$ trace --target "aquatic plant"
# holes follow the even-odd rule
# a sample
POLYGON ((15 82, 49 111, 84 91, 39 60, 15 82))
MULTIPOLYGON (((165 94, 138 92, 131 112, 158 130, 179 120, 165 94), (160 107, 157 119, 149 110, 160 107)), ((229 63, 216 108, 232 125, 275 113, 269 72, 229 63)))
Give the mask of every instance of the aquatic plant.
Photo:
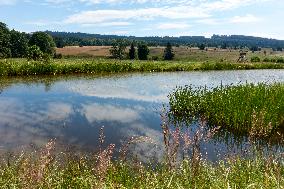
POLYGON ((256 135, 269 137, 272 134, 276 134, 278 131, 283 130, 284 118, 284 83, 265 84, 259 83, 261 84, 249 84, 234 86, 219 86, 211 89, 206 87, 194 88, 191 86, 179 87, 174 92, 169 95, 171 114, 177 119, 185 121, 190 121, 201 116, 204 116, 208 122, 210 126, 215 127, 221 126, 223 128, 234 132, 238 134, 248 135, 252 130, 256 135))

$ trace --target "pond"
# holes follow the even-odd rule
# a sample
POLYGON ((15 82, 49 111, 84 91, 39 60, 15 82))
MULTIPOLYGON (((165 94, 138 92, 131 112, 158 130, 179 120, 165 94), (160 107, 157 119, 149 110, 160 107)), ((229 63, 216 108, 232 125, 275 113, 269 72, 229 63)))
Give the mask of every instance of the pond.
MULTIPOLYGON (((98 149, 99 131, 103 125, 106 138, 106 144, 113 143, 118 145, 133 136, 146 136, 152 139, 156 145, 143 143, 133 147, 133 151, 143 157, 161 156, 163 137, 161 130, 161 108, 168 103, 167 95, 178 86, 188 85, 213 87, 221 84, 225 85, 246 83, 271 82, 284 82, 284 70, 252 70, 248 71, 224 71, 157 73, 139 73, 93 76, 87 75, 17 78, 0 79, 0 151, 18 150, 30 146, 42 146, 50 139, 56 139, 56 142, 80 151, 94 151, 98 149)), ((219 153, 233 147, 224 141, 216 140, 202 145, 202 149, 207 152, 210 159, 216 159, 216 149, 219 153)))

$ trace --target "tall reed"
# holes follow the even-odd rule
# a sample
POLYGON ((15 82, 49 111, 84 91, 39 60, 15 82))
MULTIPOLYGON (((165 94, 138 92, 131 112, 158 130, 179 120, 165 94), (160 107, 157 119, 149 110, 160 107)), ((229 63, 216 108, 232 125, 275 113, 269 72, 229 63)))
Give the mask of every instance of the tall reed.
POLYGON ((258 84, 248 84, 236 86, 220 86, 210 89, 206 87, 193 88, 192 86, 179 87, 174 92, 169 95, 170 102, 171 114, 176 118, 185 121, 190 121, 198 117, 203 116, 207 119, 210 126, 216 127, 220 126, 231 131, 233 131, 238 134, 249 134, 249 132, 253 131, 260 136, 268 136, 279 131, 283 131, 284 123, 284 83, 264 84, 260 83, 258 84))

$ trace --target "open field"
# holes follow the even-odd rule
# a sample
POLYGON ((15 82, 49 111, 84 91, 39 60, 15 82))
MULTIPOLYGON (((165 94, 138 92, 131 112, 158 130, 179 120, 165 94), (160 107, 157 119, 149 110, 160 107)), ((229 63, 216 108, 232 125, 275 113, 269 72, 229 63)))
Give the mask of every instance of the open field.
MULTIPOLYGON (((182 47, 173 47, 175 55, 175 60, 179 60, 196 61, 200 62, 201 61, 213 61, 232 62, 236 62, 239 57, 239 50, 227 49, 223 49, 209 48, 206 50, 200 50, 197 48, 192 48, 186 47, 180 46, 182 47)), ((62 48, 56 48, 57 53, 61 53, 64 56, 68 56, 73 57, 71 56, 82 57, 109 57, 110 55, 109 51, 111 47, 109 46, 86 46, 82 47, 74 46, 69 46, 62 48)), ((262 49, 264 50, 255 53, 249 52, 247 58, 250 62, 250 58, 254 56, 259 56, 262 60, 266 57, 284 57, 284 52, 275 52, 270 49, 262 49), (265 57, 264 51, 266 51, 266 55, 265 57)), ((166 47, 149 47, 150 51, 149 58, 156 57, 162 60, 164 49, 166 47)))
POLYGON ((213 62, 199 62, 177 61, 139 61, 137 60, 133 61, 127 60, 99 59, 85 59, 63 59, 48 61, 29 61, 25 59, 4 59, 0 60, 0 76, 16 76, 39 75, 73 74, 84 73, 94 74, 99 73, 109 73, 132 72, 158 72, 181 71, 208 70, 233 70, 256 69, 284 69, 284 64, 272 63, 222 63, 211 61, 213 62))

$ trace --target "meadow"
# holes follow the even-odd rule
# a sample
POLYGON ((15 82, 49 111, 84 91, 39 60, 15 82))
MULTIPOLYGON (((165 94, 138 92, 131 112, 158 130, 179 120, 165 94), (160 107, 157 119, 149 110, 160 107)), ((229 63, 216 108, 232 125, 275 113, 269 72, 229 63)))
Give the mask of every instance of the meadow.
MULTIPOLYGON (((175 55, 174 61, 202 62, 211 61, 218 62, 228 62, 233 63, 237 62, 240 53, 238 52, 241 50, 230 49, 208 48, 205 50, 200 50, 196 47, 191 47, 182 46, 178 47, 173 47, 173 51, 175 55)), ((56 51, 58 54, 62 54, 66 58, 70 58, 74 57, 81 58, 107 58, 111 56, 109 51, 111 48, 111 46, 86 46, 82 47, 76 46, 67 46, 63 48, 57 48, 56 51)), ((255 56, 260 57, 262 61, 266 58, 270 59, 278 57, 284 57, 284 52, 276 51, 271 50, 273 49, 268 48, 264 48, 260 51, 252 52, 247 49, 248 53, 247 54, 247 59, 250 63, 251 58, 255 56)), ((149 57, 150 60, 163 60, 163 54, 165 47, 149 47, 150 52, 149 57)), ((128 52, 128 47, 125 51, 128 52)))

